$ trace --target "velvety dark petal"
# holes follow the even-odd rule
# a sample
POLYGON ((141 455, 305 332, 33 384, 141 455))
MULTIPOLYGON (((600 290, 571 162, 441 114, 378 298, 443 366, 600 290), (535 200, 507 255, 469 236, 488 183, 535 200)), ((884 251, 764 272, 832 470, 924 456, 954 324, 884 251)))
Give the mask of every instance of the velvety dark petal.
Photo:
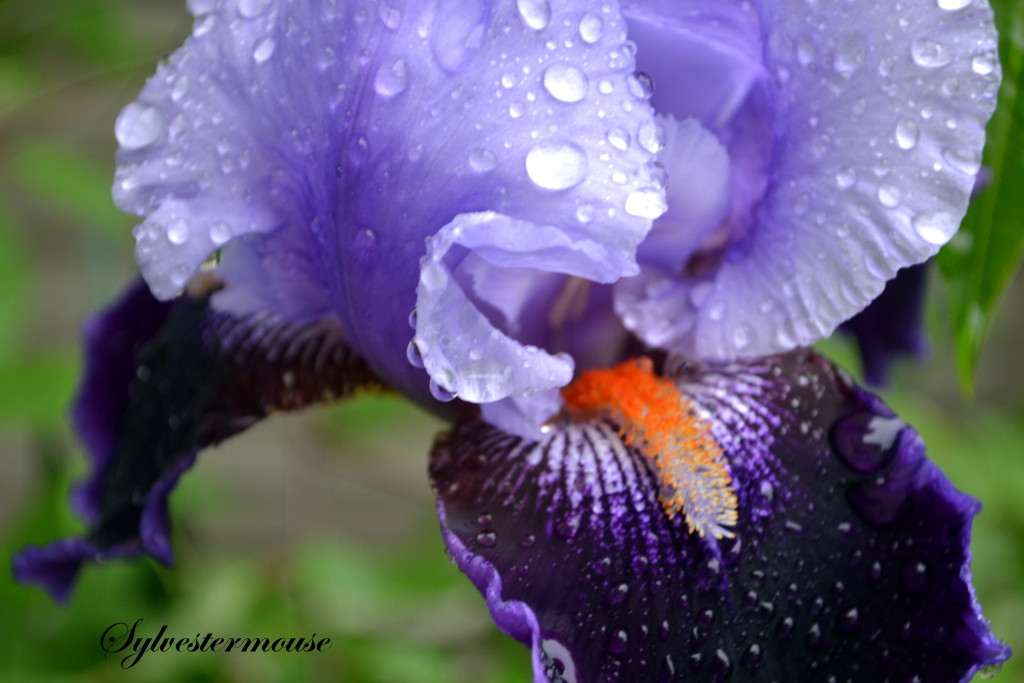
POLYGON ((850 334, 856 339, 860 352, 865 381, 871 385, 882 386, 887 384, 891 362, 902 354, 921 358, 927 351, 927 342, 923 327, 924 308, 929 266, 927 262, 900 271, 895 278, 888 283, 880 296, 863 311, 842 325, 840 329, 850 334))
POLYGON ((667 373, 706 421, 729 462, 740 514, 733 539, 690 534, 681 514, 670 520, 658 500, 660 481, 651 462, 635 448, 623 446, 617 426, 599 421, 556 424, 543 442, 528 442, 478 421, 463 424, 435 445, 431 467, 445 539, 453 556, 485 596, 498 626, 532 647, 536 681, 929 681, 966 681, 980 667, 1004 660, 1010 652, 988 630, 970 585, 969 524, 980 505, 957 491, 926 457, 921 439, 877 398, 853 385, 846 376, 810 352, 796 352, 746 365, 717 368, 681 366, 667 373))
POLYGON ((358 387, 382 386, 362 360, 347 345, 340 324, 330 319, 300 326, 269 315, 235 318, 210 308, 209 293, 183 296, 168 304, 156 302, 145 288, 135 285, 122 300, 92 320, 86 328, 87 347, 86 370, 75 408, 76 419, 93 462, 93 472, 76 493, 76 502, 91 525, 86 539, 66 539, 43 549, 29 549, 15 561, 18 579, 41 584, 58 597, 66 595, 82 561, 131 552, 146 552, 167 565, 172 561, 166 500, 182 473, 194 463, 196 452, 240 432, 273 412, 294 410, 349 394, 358 387))

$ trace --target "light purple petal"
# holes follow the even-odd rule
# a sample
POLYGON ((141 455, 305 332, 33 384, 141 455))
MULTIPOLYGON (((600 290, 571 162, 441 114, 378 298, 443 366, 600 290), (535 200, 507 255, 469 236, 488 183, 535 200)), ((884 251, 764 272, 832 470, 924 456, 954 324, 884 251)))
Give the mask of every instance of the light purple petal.
POLYGON ((494 0, 383 3, 376 0, 229 0, 198 6, 194 34, 172 55, 118 120, 117 133, 121 145, 114 197, 122 208, 147 218, 137 230, 137 256, 144 275, 159 298, 173 297, 197 266, 217 248, 224 249, 217 273, 228 287, 214 299, 215 306, 237 315, 268 311, 300 323, 331 313, 342 320, 351 344, 388 383, 429 404, 428 375, 405 357, 424 241, 463 214, 494 211, 519 221, 560 227, 571 240, 598 242, 620 275, 633 267, 633 253, 664 201, 649 166, 658 142, 646 94, 630 87, 634 53, 615 5, 589 0, 566 2, 494 0), (622 149, 607 140, 613 130, 645 142, 622 149))
MULTIPOLYGON (((681 121, 693 116, 730 151, 732 200, 729 213, 716 232, 699 225, 654 227, 663 247, 652 258, 641 255, 642 277, 619 285, 618 307, 628 326, 650 343, 698 358, 723 360, 782 351, 819 340, 871 301, 898 269, 925 260, 952 236, 962 219, 980 162, 985 124, 993 110, 1000 77, 991 11, 986 2, 945 3, 925 0, 906 3, 826 1, 683 3, 633 0, 623 3, 632 38, 638 43, 638 68, 653 75, 655 110, 681 121)), ((667 222, 675 203, 686 201, 669 176, 667 222)))
POLYGON ((484 595, 498 626, 532 648, 535 681, 591 681, 738 680, 754 683, 821 680, 967 682, 978 669, 1006 659, 1010 651, 988 630, 970 584, 970 521, 980 507, 975 499, 958 492, 926 457, 921 438, 877 398, 853 385, 843 373, 808 351, 728 367, 681 366, 669 375, 709 427, 726 457, 738 501, 734 539, 691 534, 681 514, 669 519, 658 500, 663 481, 640 443, 624 446, 619 425, 603 419, 558 423, 539 441, 519 438, 475 420, 438 439, 430 468, 445 538, 453 558, 484 595))

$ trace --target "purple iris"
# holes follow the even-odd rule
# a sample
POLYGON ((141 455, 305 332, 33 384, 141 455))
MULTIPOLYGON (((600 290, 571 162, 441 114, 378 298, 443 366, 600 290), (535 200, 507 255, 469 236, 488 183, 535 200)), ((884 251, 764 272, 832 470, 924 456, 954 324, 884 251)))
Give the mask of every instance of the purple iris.
POLYGON ((86 328, 87 367, 74 414, 95 469, 74 500, 91 525, 88 536, 24 551, 14 573, 66 598, 83 561, 142 551, 171 562, 166 496, 199 452, 270 414, 344 396, 367 383, 392 387, 456 423, 433 449, 431 468, 444 537, 455 560, 485 595, 498 626, 532 647, 536 680, 962 680, 1010 655, 988 630, 969 584, 969 527, 979 504, 957 491, 925 457, 921 439, 882 404, 820 358, 798 348, 824 337, 871 301, 898 269, 929 258, 957 229, 973 185, 999 79, 991 12, 983 0, 912 0, 901 4, 831 0, 192 0, 194 32, 117 118, 118 166, 113 195, 121 208, 138 215, 136 258, 144 278, 86 328), (575 379, 633 357, 649 357, 651 392, 626 384, 582 412, 564 404, 560 391, 575 379))

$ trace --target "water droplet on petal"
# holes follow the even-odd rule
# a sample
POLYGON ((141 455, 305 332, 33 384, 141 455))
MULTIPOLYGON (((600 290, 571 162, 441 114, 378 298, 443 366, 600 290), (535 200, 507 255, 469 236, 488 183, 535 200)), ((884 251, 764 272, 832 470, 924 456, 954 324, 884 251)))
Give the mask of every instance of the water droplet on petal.
POLYGON ((531 180, 541 188, 556 190, 566 189, 575 186, 585 179, 588 169, 587 156, 581 147, 571 142, 548 142, 536 144, 526 155, 526 171, 531 180))
POLYGON ((209 236, 214 245, 219 246, 228 241, 231 237, 231 228, 226 222, 215 222, 210 229, 209 236))
POLYGON ((637 217, 654 219, 662 215, 668 209, 664 193, 653 187, 644 187, 633 191, 627 197, 625 204, 626 212, 637 217))
POLYGON ((610 641, 610 648, 613 653, 621 655, 625 653, 628 649, 628 635, 623 629, 618 629, 612 633, 610 641))
POLYGON ((516 0, 516 4, 520 14, 525 24, 529 27, 535 30, 540 30, 546 28, 550 22, 552 14, 551 6, 547 0, 516 0))
POLYGON ((409 81, 408 68, 405 60, 400 58, 389 64, 382 64, 375 75, 374 90, 382 97, 392 97, 402 92, 407 88, 409 81))
POLYGON ((892 185, 882 185, 878 187, 877 195, 878 199, 882 206, 889 208, 895 208, 902 202, 902 193, 898 186, 892 185))
POLYGON ((988 53, 976 56, 972 60, 972 68, 974 72, 980 75, 989 75, 995 70, 997 61, 994 54, 988 53))
POLYGON ((636 72, 627 77, 627 86, 631 94, 638 99, 648 99, 652 97, 654 92, 654 83, 652 78, 647 74, 643 72, 636 72))
POLYGON ((253 58, 256 63, 263 63, 273 56, 276 46, 274 39, 269 37, 266 37, 257 42, 253 52, 253 58))
POLYGON ((492 548, 496 546, 498 542, 497 534, 493 531, 486 531, 479 533, 476 537, 477 543, 481 546, 487 548, 492 548))
POLYGON ((857 180, 857 172, 853 167, 847 166, 839 170, 836 175, 836 185, 842 189, 847 189, 853 186, 857 180))
POLYGON ((937 0, 937 4, 942 10, 953 11, 962 9, 972 4, 973 0, 937 0))
POLYGON ((456 394, 446 389, 438 383, 431 377, 429 387, 431 395, 437 400, 443 402, 451 402, 456 396, 456 394))
POLYGON ((640 144, 648 151, 652 153, 657 153, 665 146, 665 131, 663 126, 654 120, 650 120, 643 124, 639 129, 637 138, 640 144))
POLYGON ((620 127, 616 127, 609 130, 606 136, 609 143, 613 147, 621 151, 624 151, 628 149, 631 141, 631 137, 629 133, 626 129, 620 127))
POLYGON ((183 244, 187 241, 190 234, 190 228, 186 219, 179 218, 171 221, 166 228, 166 235, 168 239, 172 244, 179 245, 183 244))
POLYGON ((172 101, 179 101, 188 91, 190 84, 190 77, 186 74, 180 74, 175 80, 171 92, 171 97, 172 101))
POLYGON ((593 44, 599 41, 603 35, 604 27, 604 23, 600 16, 594 13, 588 13, 580 20, 579 27, 579 34, 583 41, 589 44, 593 44))
POLYGON ((586 75, 578 66, 563 62, 557 62, 548 67, 545 71, 543 77, 543 85, 550 95, 559 101, 571 103, 579 102, 586 97, 589 83, 586 75))
POLYGON ((867 51, 867 42, 863 34, 857 33, 845 37, 838 46, 833 65, 836 70, 843 74, 849 74, 857 70, 865 62, 867 51))
POLYGON ((949 213, 941 211, 923 211, 912 218, 912 224, 918 235, 930 243, 937 245, 945 244, 956 232, 959 226, 958 222, 949 213))
POLYGON ((489 172, 497 166, 497 158, 491 151, 484 148, 476 148, 470 152, 469 163, 470 167, 475 173, 482 174, 489 172))
POLYGON ((238 5, 238 11, 241 16, 245 18, 255 18, 265 13, 271 4, 271 0, 239 0, 238 5))
POLYGON ((944 44, 932 39, 921 38, 913 41, 911 45, 911 53, 915 63, 922 67, 929 68, 939 68, 947 65, 952 61, 953 57, 952 53, 944 44))
POLYGON ((913 149, 917 145, 919 137, 919 130, 917 124, 909 119, 901 119, 897 124, 895 133, 898 146, 902 149, 907 150, 913 149))
POLYGON ((959 147, 948 147, 943 150, 943 157, 951 166, 964 173, 973 176, 979 172, 981 164, 981 158, 980 154, 976 149, 972 149, 959 147))
POLYGON ((164 127, 164 117, 157 108, 136 102, 128 104, 120 113, 115 123, 115 136, 119 144, 126 149, 132 150, 142 148, 153 144, 162 134, 164 127))
POLYGON ((407 349, 407 359, 412 366, 419 368, 424 367, 424 362, 422 354, 415 340, 409 342, 407 349))
POLYGON ((397 29, 401 21, 401 14, 397 9, 381 4, 378 15, 382 23, 389 29, 393 30, 397 29))

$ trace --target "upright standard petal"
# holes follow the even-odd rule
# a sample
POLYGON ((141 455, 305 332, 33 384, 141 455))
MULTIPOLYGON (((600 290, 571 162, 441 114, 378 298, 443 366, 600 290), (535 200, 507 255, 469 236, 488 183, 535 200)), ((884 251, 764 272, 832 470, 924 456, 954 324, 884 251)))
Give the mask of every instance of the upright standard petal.
POLYGON ((642 275, 617 284, 617 306, 627 325, 650 344, 708 360, 728 360, 784 351, 819 340, 874 299, 897 270, 931 257, 957 231, 979 168, 985 125, 994 108, 1000 76, 991 8, 984 0, 951 3, 919 0, 904 3, 783 0, 773 2, 625 0, 622 5, 631 37, 637 44, 637 66, 654 80, 653 104, 670 141, 658 158, 669 169, 668 208, 639 252, 642 275))
POLYGON ((235 317, 210 309, 208 290, 167 302, 156 301, 143 283, 137 283, 117 302, 86 325, 86 372, 75 403, 76 425, 92 460, 92 473, 74 494, 77 507, 90 526, 86 538, 65 539, 43 548, 27 548, 14 560, 14 575, 21 581, 41 584, 59 600, 67 598, 81 564, 144 551, 166 565, 172 562, 167 498, 182 474, 193 465, 198 450, 239 433, 272 412, 296 410, 311 404, 341 397, 360 387, 380 387, 379 381, 347 345, 337 321, 326 320, 300 326, 271 315, 235 317))
MULTIPOLYGON (((442 319, 424 315, 417 332, 425 340, 437 329, 489 306, 501 306, 487 289, 467 293, 458 271, 467 247, 442 255, 454 289, 439 308, 433 300, 418 304, 416 290, 427 239, 458 223, 459 218, 493 211, 520 226, 557 227, 569 241, 601 244, 599 259, 617 269, 607 280, 636 270, 632 255, 664 201, 649 168, 655 142, 642 135, 652 124, 649 104, 629 88, 634 54, 615 4, 584 0, 554 3, 505 0, 407 1, 229 0, 205 4, 185 45, 172 55, 118 119, 120 150, 115 196, 121 207, 146 218, 137 229, 137 257, 146 280, 161 299, 173 296, 211 252, 223 250, 216 271, 227 287, 213 298, 213 307, 239 315, 263 310, 300 323, 331 313, 341 319, 352 347, 391 385, 431 405, 427 372, 409 362, 406 349, 414 334, 407 321, 419 304, 442 319), (649 144, 621 146, 608 141, 623 135, 649 144)), ((557 260, 519 264, 520 291, 526 299, 558 295, 550 274, 567 280, 573 267, 557 260)), ((473 340, 484 361, 500 362, 517 339, 512 325, 489 321, 499 341, 473 340)), ((502 276, 504 267, 485 258, 485 244, 468 248, 476 269, 466 277, 502 276)), ((435 382, 453 390, 477 379, 449 383, 437 367, 458 371, 459 365, 433 358, 427 367, 435 382)), ((469 342, 459 337, 457 357, 469 357, 469 342)), ((440 347, 423 343, 421 352, 429 358, 440 347)), ((424 263, 443 259, 437 246, 424 263)))
POLYGON ((970 521, 979 508, 975 500, 958 492, 926 457, 920 437, 881 402, 817 356, 803 351, 732 367, 683 366, 638 382, 635 367, 621 375, 648 394, 645 406, 630 406, 637 394, 615 384, 616 369, 572 393, 566 403, 582 407, 602 396, 610 403, 604 416, 558 421, 543 442, 529 442, 479 422, 463 424, 435 445, 431 468, 445 540, 456 562, 481 590, 499 627, 532 647, 535 681, 672 680, 965 682, 982 667, 1004 660, 1010 652, 991 635, 974 597, 969 570, 970 521), (672 515, 673 487, 687 501, 698 501, 724 485, 735 495, 720 498, 737 513, 718 529, 700 524, 701 504, 686 503, 672 515), (707 465, 715 448, 723 456, 727 474, 707 465), (677 425, 674 442, 654 438, 673 422, 677 425), (665 446, 702 445, 662 457, 665 446))

